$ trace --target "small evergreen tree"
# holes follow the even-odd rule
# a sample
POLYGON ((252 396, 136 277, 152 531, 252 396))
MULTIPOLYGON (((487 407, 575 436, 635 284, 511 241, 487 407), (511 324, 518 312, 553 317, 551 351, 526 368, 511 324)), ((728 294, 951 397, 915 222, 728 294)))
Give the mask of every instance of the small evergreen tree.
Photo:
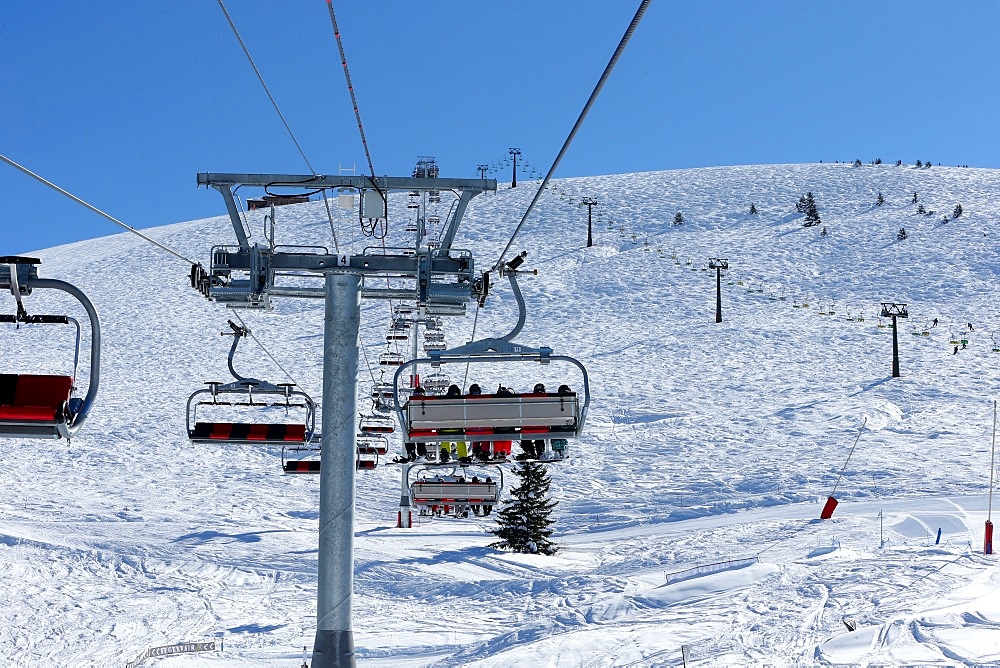
POLYGON ((860 159, 856 159, 853 164, 855 167, 859 167, 862 166, 862 163, 860 159))
POLYGON ((917 211, 918 214, 925 214, 926 212, 924 205, 921 203, 922 204, 918 204, 917 211))
POLYGON ((876 202, 876 206, 881 206, 884 202, 885 201, 883 196, 881 192, 879 191, 877 195, 876 202))
POLYGON ((916 166, 917 168, 921 168, 923 165, 921 161, 919 160, 916 161, 916 166))
POLYGON ((930 168, 932 165, 933 164, 929 161, 927 161, 926 160, 925 165, 926 168, 930 168))
POLYGON ((555 523, 551 516, 553 509, 558 503, 549 499, 550 479, 545 465, 535 461, 527 460, 518 464, 514 471, 520 481, 520 485, 510 491, 511 497, 503 502, 503 507, 498 514, 498 527, 490 532, 499 539, 488 547, 514 552, 550 555, 555 554, 559 548, 548 539, 554 531, 548 527, 555 523))
POLYGON ((953 218, 957 218, 961 216, 963 212, 963 210, 961 204, 957 204, 959 205, 956 205, 953 211, 953 218))
POLYGON ((807 203, 805 195, 802 195, 796 204, 795 209, 797 213, 805 213, 807 207, 807 203))
POLYGON ((824 237, 828 236, 827 228, 824 225, 823 229, 822 227, 821 236, 824 237))
POLYGON ((908 236, 908 235, 904 227, 901 227, 898 232, 897 237, 898 240, 905 240, 908 236))
POLYGON ((674 217, 673 220, 673 224, 675 225, 679 225, 681 224, 685 221, 681 212, 677 212, 674 217))
POLYGON ((896 166, 900 166, 902 165, 902 161, 901 159, 897 159, 896 164, 896 166))
POLYGON ((876 158, 874 162, 875 165, 881 165, 882 163, 882 162, 881 158, 876 158))
POLYGON ((821 221, 812 193, 808 192, 805 197, 805 221, 803 225, 808 227, 820 225, 821 221))
POLYGON ((758 211, 753 202, 752 202, 750 207, 749 212, 750 215, 754 215, 758 213, 758 211))
POLYGON ((914 192, 913 194, 912 203, 917 203, 918 201, 918 197, 917 192, 914 192))

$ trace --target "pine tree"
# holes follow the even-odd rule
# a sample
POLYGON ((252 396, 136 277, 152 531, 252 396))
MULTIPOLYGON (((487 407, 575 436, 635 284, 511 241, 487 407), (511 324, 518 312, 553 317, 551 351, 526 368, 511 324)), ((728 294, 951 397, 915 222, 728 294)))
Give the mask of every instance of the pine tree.
POLYGON ((805 195, 802 195, 796 204, 795 209, 797 213, 805 213, 807 207, 807 203, 805 195))
POLYGON ((918 214, 925 214, 926 212, 924 205, 921 203, 922 204, 918 204, 917 211, 918 214))
POLYGON ((824 225, 823 229, 822 227, 821 236, 824 237, 828 236, 827 228, 824 225))
POLYGON ((921 168, 923 165, 922 161, 918 160, 916 162, 916 166, 917 168, 921 168))
POLYGON ((674 225, 679 225, 681 224, 685 221, 681 212, 677 212, 674 217, 673 222, 674 225))
POLYGON ((953 218, 957 218, 961 216, 963 212, 963 210, 961 204, 957 204, 959 205, 956 205, 953 211, 953 218))
POLYGON ((821 221, 812 193, 808 192, 805 197, 805 217, 806 219, 803 225, 808 227, 820 225, 821 221))
POLYGON ((758 213, 758 211, 753 202, 752 202, 750 207, 749 212, 750 215, 754 215, 758 213))
POLYGON ((879 191, 877 195, 876 202, 876 206, 881 206, 884 202, 885 201, 883 196, 881 192, 879 191))
POLYGON ((497 518, 498 527, 491 531, 499 540, 488 547, 522 553, 553 555, 559 548, 548 539, 554 531, 548 527, 555 523, 550 514, 558 503, 549 499, 550 478, 545 466, 535 461, 527 460, 518 464, 514 471, 520 481, 520 485, 511 490, 509 499, 505 500, 497 518))
POLYGON ((897 235, 897 239, 899 240, 903 240, 907 239, 908 235, 904 227, 901 227, 897 235))

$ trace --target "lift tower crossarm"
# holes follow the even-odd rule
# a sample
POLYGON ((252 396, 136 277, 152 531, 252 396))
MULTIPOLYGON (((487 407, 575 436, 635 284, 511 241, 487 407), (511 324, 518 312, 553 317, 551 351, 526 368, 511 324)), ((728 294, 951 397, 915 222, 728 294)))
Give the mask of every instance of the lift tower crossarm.
POLYGON ((417 191, 431 191, 452 190, 461 192, 460 204, 449 224, 445 248, 450 246, 465 210, 471 198, 483 192, 496 191, 497 183, 495 179, 418 178, 410 177, 376 177, 349 175, 299 175, 277 174, 221 173, 197 173, 197 184, 215 188, 222 194, 241 249, 247 250, 250 245, 233 193, 233 186, 257 186, 311 188, 335 188, 376 189, 380 191, 402 190, 417 191))

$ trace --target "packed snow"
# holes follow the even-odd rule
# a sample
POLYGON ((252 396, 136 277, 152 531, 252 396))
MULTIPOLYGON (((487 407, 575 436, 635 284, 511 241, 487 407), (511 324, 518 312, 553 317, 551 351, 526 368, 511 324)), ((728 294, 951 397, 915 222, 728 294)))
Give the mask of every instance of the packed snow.
MULTIPOLYGON (((513 246, 539 274, 521 276, 529 317, 519 342, 579 358, 587 367, 594 396, 584 437, 571 442, 568 460, 551 465, 556 556, 513 554, 489 549, 496 517, 417 518, 413 529, 396 529, 401 467, 388 465, 357 474, 354 635, 360 666, 680 666, 685 646, 689 665, 1000 665, 1000 579, 995 556, 983 555, 1000 342, 997 171, 937 166, 814 164, 710 168, 555 180, 513 246), (898 321, 901 378, 891 378, 892 334, 879 303, 906 303, 910 318, 898 321), (794 203, 809 190, 816 198, 822 226, 806 228, 794 203), (715 256, 730 260, 722 279, 723 323, 715 323, 715 256), (587 249, 585 196, 594 197, 594 246, 587 249), (835 485, 839 505, 830 521, 818 517, 835 485)), ((152 646, 215 640, 219 650, 158 660, 159 665, 299 666, 313 641, 316 614, 318 477, 282 475, 279 449, 190 443, 185 434, 185 402, 205 381, 228 380, 228 310, 190 289, 185 263, 128 233, 40 251, 39 276, 73 282, 95 302, 103 323, 101 389, 91 417, 73 442, 0 439, 0 565, 0 661, 6 665, 122 665, 152 646)), ((238 312, 264 346, 305 391, 321 399, 323 302, 284 298, 269 312, 238 312)), ((472 250, 480 270, 493 265, 539 184, 524 180, 473 199, 455 246, 472 250)), ((3 373, 65 373, 72 362, 71 336, 58 326, 2 327, 0 357, 3 373)), ((498 281, 484 311, 444 321, 449 345, 508 332, 517 315, 507 283, 498 281)), ((147 230, 156 241, 206 264, 212 245, 236 243, 223 216, 147 230)), ((333 246, 323 202, 277 208, 277 242, 333 246)), ((366 406, 391 313, 387 302, 363 303, 358 406, 366 406)), ((537 380, 580 386, 573 367, 471 368, 467 382, 527 389, 537 380)), ((254 342, 245 341, 235 359, 239 372, 281 383, 285 375, 254 342)), ((351 211, 333 213, 342 253, 378 244, 360 234, 351 211)), ((31 312, 85 313, 66 296, 39 290, 24 301, 31 312)), ((410 243, 405 192, 391 198, 389 247, 410 243)), ((248 214, 255 239, 260 240, 264 211, 248 214)), ((14 312, 9 294, 1 312, 14 312)))

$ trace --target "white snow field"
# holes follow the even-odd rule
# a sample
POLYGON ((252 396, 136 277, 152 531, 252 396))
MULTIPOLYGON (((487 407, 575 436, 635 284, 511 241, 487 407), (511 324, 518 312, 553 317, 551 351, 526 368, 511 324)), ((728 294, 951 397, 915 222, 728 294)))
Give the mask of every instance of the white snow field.
MULTIPOLYGON (((529 317, 519 342, 579 358, 587 365, 594 395, 585 437, 570 443, 570 460, 550 466, 559 552, 551 557, 505 553, 487 547, 496 518, 419 518, 413 529, 396 529, 401 469, 390 465, 357 474, 354 632, 358 663, 364 666, 680 666, 686 645, 689 665, 1000 665, 1000 577, 996 556, 984 556, 993 419, 998 384, 1000 171, 932 166, 811 164, 712 168, 555 180, 512 247, 538 275, 521 277, 529 317), (910 317, 899 322, 901 378, 891 377, 892 332, 878 316, 880 302, 906 303, 910 317), (723 278, 723 323, 715 323, 715 275, 705 269, 709 257, 727 257, 731 268, 723 278), (808 190, 815 196, 823 226, 805 229, 793 205, 808 190), (595 197, 595 246, 587 249, 584 196, 595 197), (833 519, 818 518, 843 469, 833 519), (912 193, 934 215, 917 215, 912 193), (965 213, 944 223, 959 203, 965 213)), ((185 438, 185 401, 208 380, 228 380, 226 321, 235 314, 188 287, 188 266, 133 235, 123 234, 40 251, 40 277, 68 280, 87 292, 101 313, 104 339, 100 395, 88 422, 73 442, 0 439, 0 665, 121 666, 152 646, 215 640, 222 650, 156 660, 162 666, 299 666, 316 628, 318 477, 282 475, 279 449, 195 444, 185 438)), ((271 312, 239 312, 257 337, 307 392, 320 399, 323 301, 285 299, 271 312)), ((474 198, 455 246, 473 250, 480 270, 493 265, 539 183, 526 181, 474 198)), ((64 328, 1 326, 0 372, 65 372, 72 356, 64 328)), ((149 229, 154 239, 206 265, 211 245, 236 242, 226 217, 149 229)), ((322 201, 277 209, 278 243, 333 245, 322 201)), ((468 381, 527 389, 536 379, 580 385, 574 369, 553 366, 471 369, 468 381)), ((498 282, 476 325, 476 337, 503 335, 517 316, 507 282, 498 282)), ((384 350, 389 304, 363 303, 362 348, 372 363, 384 350)), ((249 340, 235 360, 240 372, 281 382, 283 373, 249 340)), ((83 312, 71 299, 39 290, 25 300, 30 312, 83 312)), ((357 252, 374 241, 361 236, 350 213, 337 211, 340 248, 357 252)), ((405 245, 406 194, 392 198, 388 245, 405 245)), ((471 338, 474 310, 444 323, 449 345, 471 338)), ((378 364, 359 372, 359 408, 364 406, 378 364)), ((249 216, 259 241, 263 211, 249 216)), ((15 308, 10 295, 0 298, 4 314, 15 308)))

